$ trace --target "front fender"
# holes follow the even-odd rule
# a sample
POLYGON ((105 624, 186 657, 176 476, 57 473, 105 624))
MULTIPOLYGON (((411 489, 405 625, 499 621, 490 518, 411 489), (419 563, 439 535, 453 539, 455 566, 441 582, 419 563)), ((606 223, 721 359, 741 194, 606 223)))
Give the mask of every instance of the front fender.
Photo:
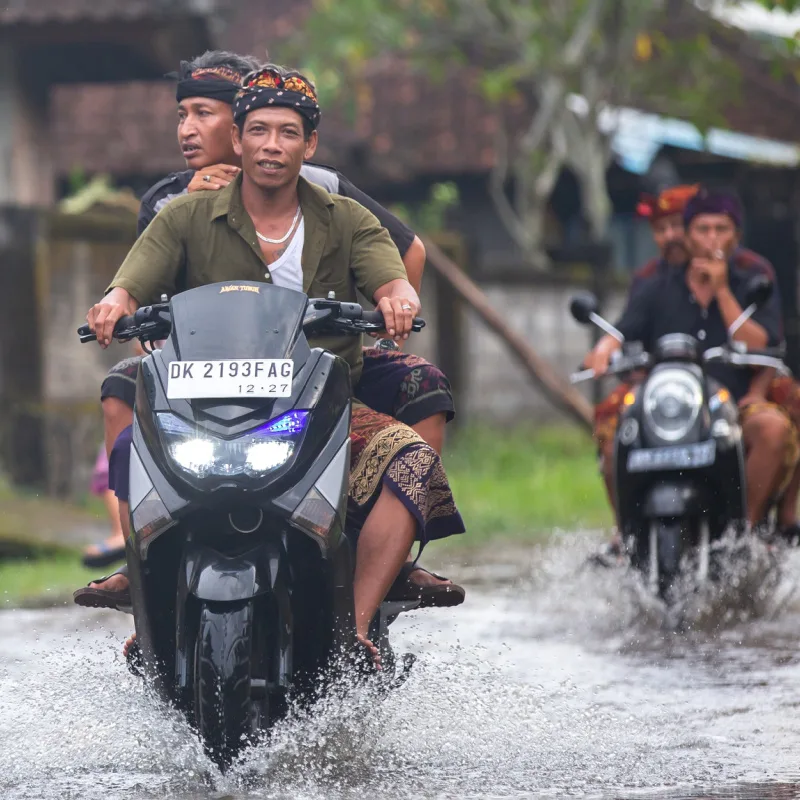
POLYGON ((249 552, 234 557, 226 556, 207 546, 188 544, 184 556, 186 591, 201 600, 212 602, 234 602, 248 600, 268 592, 274 592, 280 579, 283 548, 275 540, 259 543, 249 552))
POLYGON ((702 513, 700 493, 695 485, 690 483, 660 483, 651 487, 645 496, 641 511, 646 519, 661 518, 676 518, 702 513))

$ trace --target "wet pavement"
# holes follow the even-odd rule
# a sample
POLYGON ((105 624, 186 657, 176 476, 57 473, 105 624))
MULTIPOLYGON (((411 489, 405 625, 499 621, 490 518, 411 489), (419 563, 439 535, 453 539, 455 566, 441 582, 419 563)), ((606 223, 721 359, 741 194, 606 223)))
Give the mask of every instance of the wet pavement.
POLYGON ((759 575, 758 584, 769 587, 754 599, 753 581, 743 580, 726 594, 697 602, 684 631, 676 634, 659 609, 617 571, 584 569, 587 538, 575 536, 550 549, 496 549, 478 565, 458 562, 443 565, 468 588, 467 604, 455 610, 428 610, 405 616, 393 626, 395 648, 420 656, 408 682, 381 704, 366 691, 323 704, 311 718, 287 721, 270 742, 253 749, 230 775, 219 775, 181 718, 165 709, 124 667, 119 647, 132 622, 118 613, 63 610, 0 612, 0 796, 5 800, 174 798, 178 800, 364 798, 729 798, 777 800, 800 797, 800 597, 793 593, 800 580, 800 553, 789 556, 780 574, 759 575))

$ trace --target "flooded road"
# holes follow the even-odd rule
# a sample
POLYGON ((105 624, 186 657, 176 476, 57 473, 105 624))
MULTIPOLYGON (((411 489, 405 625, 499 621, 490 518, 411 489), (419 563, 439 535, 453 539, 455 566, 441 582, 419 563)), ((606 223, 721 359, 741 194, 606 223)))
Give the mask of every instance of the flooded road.
POLYGON ((0 797, 4 800, 139 800, 169 797, 177 800, 371 798, 747 798, 777 800, 800 797, 800 597, 792 594, 800 578, 800 555, 793 554, 782 576, 749 619, 740 604, 728 602, 688 632, 672 634, 614 571, 581 569, 590 545, 579 536, 547 550, 499 550, 479 566, 457 563, 445 567, 468 587, 467 604, 455 610, 428 610, 404 616, 393 627, 395 648, 420 656, 408 682, 380 705, 365 695, 328 703, 313 719, 288 721, 270 744, 254 749, 231 775, 219 776, 181 719, 167 711, 125 670, 119 649, 132 620, 116 613, 69 610, 0 612, 0 797))

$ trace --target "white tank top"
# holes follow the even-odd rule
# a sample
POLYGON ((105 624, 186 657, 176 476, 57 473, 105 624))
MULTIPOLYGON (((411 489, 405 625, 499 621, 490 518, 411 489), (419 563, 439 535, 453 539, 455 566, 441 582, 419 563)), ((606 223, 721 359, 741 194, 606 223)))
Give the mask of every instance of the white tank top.
POLYGON ((304 220, 301 216, 299 224, 288 246, 282 255, 268 267, 269 272, 272 282, 276 285, 299 292, 303 292, 303 277, 301 261, 304 241, 304 220))

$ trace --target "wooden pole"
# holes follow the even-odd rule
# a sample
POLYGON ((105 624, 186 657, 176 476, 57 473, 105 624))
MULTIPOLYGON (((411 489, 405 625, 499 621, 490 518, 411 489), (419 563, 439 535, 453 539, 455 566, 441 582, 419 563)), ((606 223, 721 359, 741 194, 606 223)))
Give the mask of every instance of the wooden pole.
POLYGON ((474 309, 489 328, 493 330, 506 345, 511 353, 552 403, 571 417, 585 429, 591 432, 593 425, 593 408, 586 398, 556 372, 551 365, 536 352, 525 339, 508 325, 493 307, 483 291, 433 242, 426 238, 424 240, 428 262, 436 271, 470 307, 474 309))

